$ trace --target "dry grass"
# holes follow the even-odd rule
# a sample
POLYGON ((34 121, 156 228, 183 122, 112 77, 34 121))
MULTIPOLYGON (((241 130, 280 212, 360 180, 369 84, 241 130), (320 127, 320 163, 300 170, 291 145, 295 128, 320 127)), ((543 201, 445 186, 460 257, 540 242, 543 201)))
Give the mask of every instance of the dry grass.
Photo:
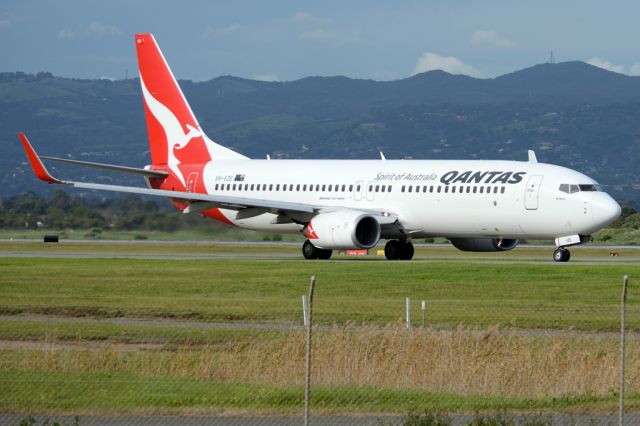
MULTIPOLYGON (((565 335, 556 337, 533 337, 509 334, 496 328, 478 331, 461 328, 450 331, 416 330, 409 332, 401 325, 380 328, 358 328, 340 327, 328 332, 317 333, 314 342, 314 361, 313 383, 327 385, 367 385, 390 389, 419 389, 463 395, 546 397, 573 395, 598 396, 610 394, 618 387, 618 341, 609 339, 565 335)), ((304 333, 296 332, 283 337, 235 345, 186 347, 160 350, 124 351, 114 345, 102 348, 58 346, 54 343, 42 350, 27 346, 20 349, 7 349, 0 352, 0 369, 15 369, 25 371, 68 372, 126 372, 149 376, 179 376, 207 380, 275 385, 279 386, 302 385, 304 375, 304 333)), ((627 347, 627 387, 630 392, 640 392, 640 342, 630 342, 627 347)))

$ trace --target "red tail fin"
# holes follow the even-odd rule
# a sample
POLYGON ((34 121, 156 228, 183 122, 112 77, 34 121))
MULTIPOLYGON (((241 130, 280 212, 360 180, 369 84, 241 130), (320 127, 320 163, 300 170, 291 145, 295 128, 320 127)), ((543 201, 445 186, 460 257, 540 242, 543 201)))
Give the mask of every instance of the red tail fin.
POLYGON ((209 140, 200 127, 152 34, 136 34, 135 38, 138 60, 152 160, 153 165, 166 165, 185 183, 178 166, 182 164, 203 164, 215 159, 234 159, 247 158, 209 140))

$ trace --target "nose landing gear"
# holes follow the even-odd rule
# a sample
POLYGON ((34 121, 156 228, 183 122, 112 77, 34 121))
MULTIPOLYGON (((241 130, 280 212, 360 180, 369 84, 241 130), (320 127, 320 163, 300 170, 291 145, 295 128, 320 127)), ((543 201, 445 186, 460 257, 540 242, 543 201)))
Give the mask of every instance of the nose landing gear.
POLYGON ((563 247, 560 247, 555 250, 553 254, 553 260, 556 262, 568 262, 570 258, 570 254, 569 250, 563 247))

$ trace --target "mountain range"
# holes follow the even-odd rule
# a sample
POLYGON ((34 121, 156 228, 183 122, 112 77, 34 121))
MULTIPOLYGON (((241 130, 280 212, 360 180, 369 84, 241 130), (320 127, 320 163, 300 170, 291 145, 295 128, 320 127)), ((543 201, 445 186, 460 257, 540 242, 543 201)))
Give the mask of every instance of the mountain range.
MULTIPOLYGON (((273 158, 379 158, 379 150, 388 158, 440 159, 497 159, 526 160, 526 149, 535 149, 540 161, 571 167, 594 177, 621 201, 640 204, 640 78, 615 73, 580 62, 541 64, 492 79, 480 79, 438 71, 431 71, 400 80, 382 82, 341 77, 310 77, 288 82, 265 82, 225 76, 202 82, 180 81, 181 86, 203 128, 212 139, 253 158, 263 158, 268 154, 273 158)), ((7 197, 31 190, 42 192, 50 189, 36 182, 26 164, 16 133, 23 129, 41 154, 143 167, 149 162, 147 136, 138 79, 116 80, 86 80, 57 77, 45 72, 34 74, 0 72, 0 197, 7 197)), ((50 164, 52 171, 72 179, 96 179, 102 182, 143 184, 131 178, 50 164)))

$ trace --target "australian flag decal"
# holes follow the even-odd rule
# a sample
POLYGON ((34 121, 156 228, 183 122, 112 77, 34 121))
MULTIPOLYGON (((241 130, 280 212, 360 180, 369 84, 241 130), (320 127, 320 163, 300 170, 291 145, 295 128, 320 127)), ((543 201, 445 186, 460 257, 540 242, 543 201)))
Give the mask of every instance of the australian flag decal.
POLYGON ((234 181, 244 181, 245 177, 245 174, 239 174, 235 175, 234 181))

